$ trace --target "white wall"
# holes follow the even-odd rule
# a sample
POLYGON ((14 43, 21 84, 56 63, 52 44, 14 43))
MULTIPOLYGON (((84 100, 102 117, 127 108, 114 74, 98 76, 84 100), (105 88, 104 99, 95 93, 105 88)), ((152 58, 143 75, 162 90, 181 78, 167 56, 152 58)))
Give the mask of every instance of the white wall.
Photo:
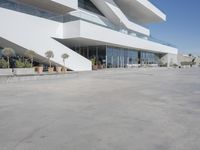
POLYGON ((164 64, 167 64, 167 67, 169 67, 175 64, 177 64, 178 66, 179 62, 178 64, 178 59, 176 54, 167 54, 163 55, 163 57, 161 58, 161 62, 164 64))
POLYGON ((109 29, 84 21, 73 21, 75 22, 65 23, 64 25, 64 29, 65 33, 63 38, 67 39, 74 38, 83 38, 88 39, 88 41, 94 40, 97 41, 102 42, 105 44, 107 44, 115 46, 119 46, 123 47, 132 48, 140 50, 152 51, 162 53, 167 53, 176 54, 177 56, 178 51, 177 49, 169 46, 164 45, 154 42, 124 34, 113 30, 109 29), (71 30, 73 27, 77 27, 78 25, 80 28, 80 33, 77 33, 77 31, 71 30))
POLYGON ((65 46, 53 39, 52 37, 57 38, 62 38, 63 36, 63 25, 64 24, 53 21, 33 16, 9 10, 2 8, 0 8, 0 21, 1 19, 0 28, 0 36, 7 40, 8 40, 24 48, 33 50, 37 53, 42 56, 44 56, 44 54, 47 50, 51 50, 54 51, 54 56, 53 61, 57 63, 62 65, 63 63, 61 56, 63 53, 67 53, 71 57, 66 61, 67 67, 73 70, 78 71, 87 70, 91 70, 91 61, 83 57, 77 53, 65 46))

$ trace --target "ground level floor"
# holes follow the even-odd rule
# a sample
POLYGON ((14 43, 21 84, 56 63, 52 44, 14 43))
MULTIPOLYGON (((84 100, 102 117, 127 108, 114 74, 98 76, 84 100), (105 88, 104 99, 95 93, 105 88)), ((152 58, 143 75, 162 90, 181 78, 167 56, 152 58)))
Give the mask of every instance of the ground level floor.
POLYGON ((137 64, 144 65, 151 65, 155 64, 160 65, 161 61, 160 62, 161 58, 166 54, 162 53, 148 52, 143 50, 139 50, 133 49, 123 48, 107 46, 86 46, 84 47, 74 47, 70 48, 72 49, 83 56, 91 60, 95 58, 96 59, 96 63, 99 64, 103 65, 104 68, 122 68, 137 64))
POLYGON ((60 79, 44 80, 4 84, 0 88, 0 140, 1 150, 101 150, 198 150, 200 146, 200 101, 199 97, 200 93, 200 68, 184 69, 170 69, 160 68, 156 69, 146 68, 138 69, 110 69, 93 72, 85 72, 79 73, 74 76, 67 77, 60 79))

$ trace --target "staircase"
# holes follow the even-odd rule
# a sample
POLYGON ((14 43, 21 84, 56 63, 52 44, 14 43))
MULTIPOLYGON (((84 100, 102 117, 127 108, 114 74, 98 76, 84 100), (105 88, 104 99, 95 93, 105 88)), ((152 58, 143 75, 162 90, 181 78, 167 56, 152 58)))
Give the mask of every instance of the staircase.
MULTIPOLYGON (((0 8, 0 21, 1 19, 0 28, 0 40, 5 38, 5 41, 8 41, 14 45, 16 49, 16 53, 21 53, 20 49, 28 49, 33 50, 40 56, 45 60, 45 55, 44 55, 46 51, 51 50, 54 52, 55 57, 52 59, 53 63, 61 65, 64 63, 61 57, 62 53, 66 53, 70 56, 66 61, 66 65, 70 70, 79 71, 91 70, 91 61, 80 55, 74 51, 54 39, 63 39, 63 23, 61 23, 43 18, 38 17, 19 12, 3 8, 0 8)), ((5 45, 9 43, 4 43, 5 45)))

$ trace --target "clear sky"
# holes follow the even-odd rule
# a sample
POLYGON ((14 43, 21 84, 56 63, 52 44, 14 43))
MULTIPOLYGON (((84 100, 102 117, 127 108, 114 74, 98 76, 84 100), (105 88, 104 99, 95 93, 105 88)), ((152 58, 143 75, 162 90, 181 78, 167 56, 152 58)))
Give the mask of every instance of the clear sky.
POLYGON ((156 38, 173 44, 177 46, 182 53, 190 53, 200 55, 200 0, 150 0, 150 1, 164 12, 167 16, 167 21, 168 22, 149 25, 149 27, 151 31, 151 35, 156 38))

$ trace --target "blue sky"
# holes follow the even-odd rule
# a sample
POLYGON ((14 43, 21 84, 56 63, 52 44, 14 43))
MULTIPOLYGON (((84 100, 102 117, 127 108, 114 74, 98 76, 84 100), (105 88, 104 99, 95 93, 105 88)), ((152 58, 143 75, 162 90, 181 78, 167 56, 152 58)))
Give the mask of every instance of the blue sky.
POLYGON ((190 53, 200 55, 200 0, 151 0, 151 2, 162 10, 167 16, 167 22, 149 25, 149 27, 151 31, 151 35, 156 38, 173 44, 177 46, 182 53, 190 53))

